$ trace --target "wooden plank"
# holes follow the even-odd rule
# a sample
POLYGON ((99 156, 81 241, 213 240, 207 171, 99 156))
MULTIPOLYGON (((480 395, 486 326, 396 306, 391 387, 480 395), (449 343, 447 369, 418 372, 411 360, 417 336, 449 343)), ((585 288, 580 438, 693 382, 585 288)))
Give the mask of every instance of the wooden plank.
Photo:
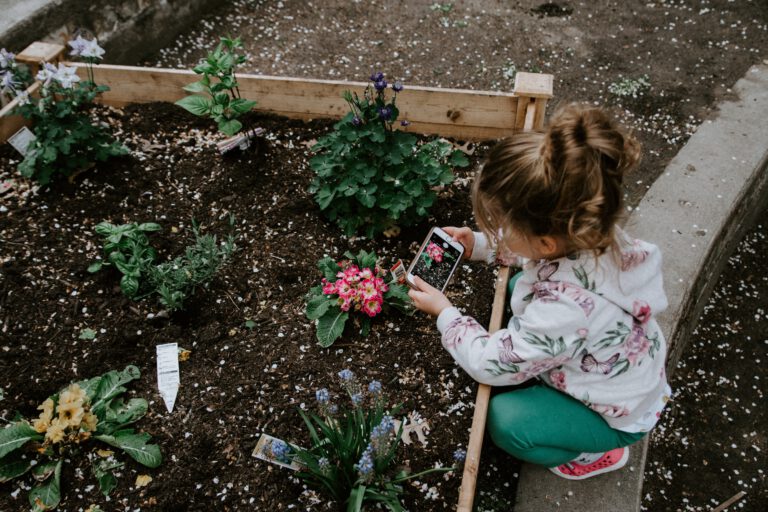
MULTIPOLYGON (((509 136, 514 130, 514 121, 519 97, 510 93, 410 86, 396 99, 401 119, 406 119, 411 123, 406 131, 447 136, 467 140, 488 140, 509 136)), ((238 76, 241 94, 258 102, 255 110, 301 119, 320 118, 340 118, 348 112, 348 106, 341 96, 344 90, 351 90, 361 95, 366 83, 264 76, 243 74, 238 76)), ((99 65, 94 68, 96 82, 111 87, 101 100, 106 104, 117 106, 154 101, 174 102, 187 94, 181 88, 200 77, 189 70, 180 70, 108 65, 99 65)), ((80 68, 80 72, 84 73, 84 65, 72 63, 80 68)))
MULTIPOLYGON (((489 385, 480 384, 478 388, 469 440, 457 510, 459 512, 472 512, 476 485, 478 474, 491 388, 489 385)), ((497 278, 491 318, 489 328, 489 333, 493 333, 501 328, 506 300, 507 284, 509 280, 510 267, 502 267, 497 278)))
MULTIPOLYGON (((5 142, 10 137, 25 125, 29 126, 30 122, 21 116, 15 115, 11 115, 12 110, 19 104, 19 98, 15 98, 0 110, 0 144, 5 142)), ((35 95, 40 86, 40 82, 36 82, 26 89, 27 93, 31 96, 35 95)))
POLYGON ((32 71, 32 74, 35 75, 39 69, 40 63, 44 62, 57 63, 62 57, 65 51, 65 47, 61 44, 41 42, 38 41, 31 44, 16 56, 17 61, 28 65, 32 71))
POLYGON ((515 119, 515 132, 522 131, 525 125, 525 122, 527 109, 532 99, 525 97, 520 97, 518 103, 515 119))
POLYGON ((535 112, 533 122, 533 129, 538 130, 542 130, 543 128, 546 109, 547 102, 548 102, 547 98, 535 98, 535 112))

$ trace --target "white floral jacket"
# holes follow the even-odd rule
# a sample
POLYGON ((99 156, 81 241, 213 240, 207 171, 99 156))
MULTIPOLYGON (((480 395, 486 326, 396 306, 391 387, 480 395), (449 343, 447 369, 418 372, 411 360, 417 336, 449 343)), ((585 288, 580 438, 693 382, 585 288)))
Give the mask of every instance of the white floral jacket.
MULTIPOLYGON (((479 382, 491 385, 515 385, 537 376, 551 386, 579 400, 602 415, 612 428, 632 432, 648 431, 656 422, 670 394, 665 375, 666 343, 654 316, 668 307, 662 284, 661 255, 656 246, 639 240, 630 240, 622 233, 621 258, 609 252, 597 258, 588 254, 525 263, 523 273, 516 284, 510 300, 513 315, 508 326, 491 335, 473 318, 463 315, 454 307, 445 309, 437 319, 443 345, 463 369, 479 382)), ((496 257, 482 234, 475 233, 475 246, 472 259, 488 261, 496 257)), ((509 254, 496 260, 509 264, 509 254)))

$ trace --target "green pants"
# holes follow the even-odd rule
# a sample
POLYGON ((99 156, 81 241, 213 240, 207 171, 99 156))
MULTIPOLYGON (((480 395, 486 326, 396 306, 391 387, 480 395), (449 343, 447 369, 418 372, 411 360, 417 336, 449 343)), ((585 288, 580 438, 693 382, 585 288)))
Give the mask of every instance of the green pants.
MULTIPOLYGON (((495 444, 518 459, 548 467, 553 467, 575 459, 583 452, 598 453, 629 445, 641 439, 646 433, 629 433, 611 428, 602 417, 579 401, 542 383, 497 394, 490 400, 487 424, 490 435, 495 444)), ((510 294, 521 272, 510 279, 509 288, 510 294)))
POLYGON ((537 385, 498 394, 490 400, 487 424, 490 435, 495 444, 518 459, 548 467, 553 467, 575 459, 583 452, 598 453, 629 445, 641 439, 646 433, 629 433, 611 428, 601 416, 573 398, 544 384, 537 385))

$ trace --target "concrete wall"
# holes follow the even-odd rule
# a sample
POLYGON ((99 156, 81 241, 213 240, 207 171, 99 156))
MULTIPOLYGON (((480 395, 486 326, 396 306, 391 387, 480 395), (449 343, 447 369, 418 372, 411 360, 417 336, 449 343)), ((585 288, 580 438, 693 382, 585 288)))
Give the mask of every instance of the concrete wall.
POLYGON ((191 22, 210 11, 218 3, 214 0, 46 0, 0 0, 0 46, 15 52, 20 51, 36 40, 64 43, 81 31, 97 37, 100 43, 107 51, 105 62, 121 64, 135 63, 143 57, 159 48, 169 45, 180 32, 191 22))

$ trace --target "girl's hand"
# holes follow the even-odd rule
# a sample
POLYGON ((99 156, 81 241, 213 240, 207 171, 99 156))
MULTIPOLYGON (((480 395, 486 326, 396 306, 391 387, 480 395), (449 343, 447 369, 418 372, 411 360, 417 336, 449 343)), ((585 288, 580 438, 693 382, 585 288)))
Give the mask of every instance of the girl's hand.
POLYGON ((414 282, 418 289, 411 288, 408 293, 413 302, 414 306, 418 309, 432 316, 438 316, 444 309, 453 306, 444 294, 421 279, 417 276, 414 276, 414 282))
POLYGON ((474 235, 471 229, 467 227, 463 227, 459 228, 455 227, 442 227, 443 230, 464 246, 465 250, 462 259, 469 260, 471 257, 473 251, 475 240, 474 235))

